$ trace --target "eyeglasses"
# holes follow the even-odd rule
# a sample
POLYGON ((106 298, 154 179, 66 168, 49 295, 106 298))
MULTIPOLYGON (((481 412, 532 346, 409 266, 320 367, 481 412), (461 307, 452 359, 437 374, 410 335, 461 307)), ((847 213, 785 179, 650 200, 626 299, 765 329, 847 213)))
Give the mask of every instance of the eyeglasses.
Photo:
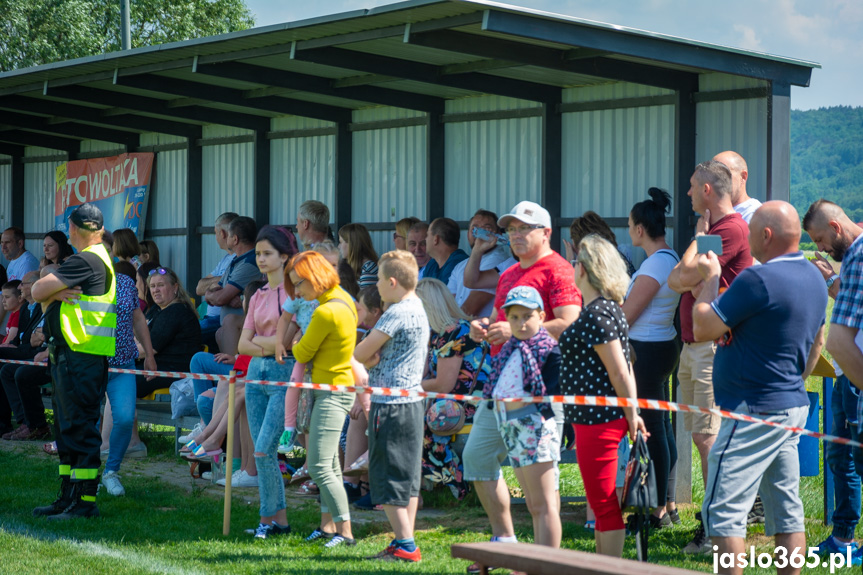
POLYGON ((536 229, 542 229, 545 227, 542 225, 522 225, 517 227, 511 226, 505 228, 505 232, 509 235, 513 235, 517 234, 522 236, 527 234, 536 229))
POLYGON ((399 234, 396 232, 394 232, 393 235, 393 240, 396 240, 397 238, 406 239, 405 236, 403 236, 399 234))
POLYGON ((148 273, 148 277, 152 276, 158 273, 160 275, 167 275, 171 272, 167 268, 161 267, 152 270, 148 273))

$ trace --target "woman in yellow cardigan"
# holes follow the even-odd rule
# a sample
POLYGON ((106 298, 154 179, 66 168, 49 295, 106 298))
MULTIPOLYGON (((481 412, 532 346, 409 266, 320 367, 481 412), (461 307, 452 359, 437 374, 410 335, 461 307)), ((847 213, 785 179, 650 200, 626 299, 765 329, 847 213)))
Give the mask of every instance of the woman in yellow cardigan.
MULTIPOLYGON (((317 300, 319 304, 306 331, 292 349, 296 362, 312 363, 312 382, 348 386, 354 383, 351 361, 356 341, 357 314, 351 296, 339 286, 339 278, 332 266, 324 257, 315 252, 303 252, 293 257, 285 268, 285 288, 291 298, 301 297, 306 300, 317 300)), ((310 475, 320 489, 322 518, 320 526, 305 539, 324 541, 327 548, 343 545, 356 545, 352 535, 347 495, 344 489, 338 453, 340 435, 345 419, 355 400, 355 393, 321 391, 316 389, 307 444, 307 466, 310 475)))

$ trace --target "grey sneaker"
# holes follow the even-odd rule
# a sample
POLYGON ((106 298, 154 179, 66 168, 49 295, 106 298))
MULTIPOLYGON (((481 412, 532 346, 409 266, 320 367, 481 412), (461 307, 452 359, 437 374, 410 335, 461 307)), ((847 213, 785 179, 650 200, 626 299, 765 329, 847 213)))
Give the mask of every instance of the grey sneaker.
POLYGON ((101 483, 109 494, 117 497, 125 495, 125 490, 116 471, 107 471, 102 475, 101 483))
POLYGON ((198 422, 189 434, 185 435, 179 437, 179 444, 185 444, 199 436, 204 430, 204 426, 202 422, 198 422))
POLYGON ((699 512, 697 516, 699 523, 696 529, 692 540, 683 549, 684 554, 710 554, 713 550, 713 548, 710 540, 706 535, 703 523, 701 520, 701 515, 699 512))

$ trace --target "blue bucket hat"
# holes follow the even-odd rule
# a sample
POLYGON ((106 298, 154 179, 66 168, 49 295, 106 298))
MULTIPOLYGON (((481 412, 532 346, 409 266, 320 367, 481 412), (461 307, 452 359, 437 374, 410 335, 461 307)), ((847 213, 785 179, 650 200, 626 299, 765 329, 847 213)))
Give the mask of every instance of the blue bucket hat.
POLYGON ((502 307, 505 308, 515 305, 519 305, 531 309, 537 309, 544 312, 542 299, 539 293, 535 288, 527 286, 518 286, 511 289, 508 293, 505 301, 502 307))

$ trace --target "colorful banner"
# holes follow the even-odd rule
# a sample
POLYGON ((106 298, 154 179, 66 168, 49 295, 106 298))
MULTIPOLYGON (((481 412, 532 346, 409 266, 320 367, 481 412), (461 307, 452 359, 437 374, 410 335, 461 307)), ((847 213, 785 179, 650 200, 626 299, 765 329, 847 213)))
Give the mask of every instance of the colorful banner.
POLYGON ((154 153, 132 153, 111 157, 71 161, 58 166, 56 173, 55 216, 55 229, 68 233, 68 215, 80 204, 93 203, 103 212, 104 228, 109 231, 125 227, 134 230, 139 240, 143 238, 154 153))

